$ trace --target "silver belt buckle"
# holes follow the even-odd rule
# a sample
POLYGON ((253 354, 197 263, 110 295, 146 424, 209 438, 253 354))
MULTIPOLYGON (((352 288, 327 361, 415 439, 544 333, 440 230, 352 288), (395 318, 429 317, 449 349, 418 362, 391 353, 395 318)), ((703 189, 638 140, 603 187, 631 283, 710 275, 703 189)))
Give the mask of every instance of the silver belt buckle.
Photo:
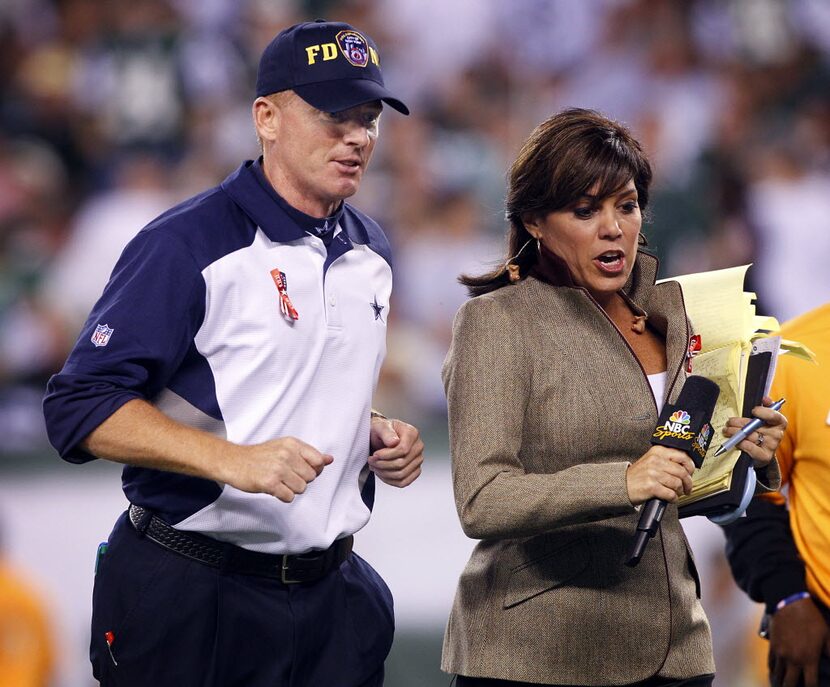
POLYGON ((290 558, 290 554, 283 554, 282 557, 281 570, 281 574, 280 579, 283 584, 294 584, 301 583, 303 580, 294 579, 290 579, 287 575, 289 569, 288 564, 288 559, 290 558))

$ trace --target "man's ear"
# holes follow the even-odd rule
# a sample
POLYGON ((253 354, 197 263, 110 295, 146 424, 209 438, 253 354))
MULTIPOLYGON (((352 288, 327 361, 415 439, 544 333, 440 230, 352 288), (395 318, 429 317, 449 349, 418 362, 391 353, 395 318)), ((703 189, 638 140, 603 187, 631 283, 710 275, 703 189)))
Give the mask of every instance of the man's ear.
POLYGON ((268 97, 257 97, 252 106, 252 114, 256 131, 260 139, 264 141, 271 141, 275 139, 278 132, 280 122, 279 109, 275 103, 268 97))

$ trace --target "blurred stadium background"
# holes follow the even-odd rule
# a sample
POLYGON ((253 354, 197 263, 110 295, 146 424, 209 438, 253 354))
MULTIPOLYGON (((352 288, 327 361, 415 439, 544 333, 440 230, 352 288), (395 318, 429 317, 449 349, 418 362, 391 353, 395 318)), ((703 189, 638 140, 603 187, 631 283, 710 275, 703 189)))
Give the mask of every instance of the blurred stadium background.
MULTIPOLYGON (((483 269, 502 255, 504 174, 522 139, 547 115, 566 106, 593 107, 627 123, 647 147, 657 171, 647 236, 661 259, 661 277, 752 262, 748 288, 757 292, 759 311, 784 320, 830 299, 830 3, 823 0, 191 0, 0 0, 0 521, 4 559, 36 589, 45 609, 55 658, 52 687, 92 686, 86 655, 94 552, 124 505, 117 466, 98 462, 81 467, 62 464, 46 442, 39 405, 47 378, 58 369, 123 246, 147 222, 171 204, 221 180, 243 160, 258 155, 249 113, 258 55, 276 31, 298 21, 320 17, 351 22, 378 42, 388 84, 411 106, 412 117, 385 116, 375 159, 355 203, 387 227, 398 269, 390 316, 389 351, 375 405, 422 427, 429 455, 422 479, 406 491, 380 487, 373 522, 357 536, 357 548, 385 575, 397 599, 398 635, 388 666, 388 687, 438 687, 450 682, 438 669, 441 638, 456 579, 472 546, 456 523, 450 485, 444 400, 439 371, 449 341, 452 316, 466 295, 454 280, 459 272, 483 269)), ((719 687, 762 686, 765 646, 754 637, 760 610, 735 588, 724 561, 722 535, 708 520, 685 520, 704 580, 703 602, 713 623, 719 687)))

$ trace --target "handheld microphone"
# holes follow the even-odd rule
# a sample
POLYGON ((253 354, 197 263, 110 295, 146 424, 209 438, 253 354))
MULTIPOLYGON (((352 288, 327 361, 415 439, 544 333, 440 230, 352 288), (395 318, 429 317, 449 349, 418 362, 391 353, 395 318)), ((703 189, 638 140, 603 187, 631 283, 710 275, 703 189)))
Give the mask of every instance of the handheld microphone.
MULTIPOLYGON (((710 422, 720 390, 717 384, 702 376, 694 375, 688 377, 675 403, 664 405, 651 439, 652 445, 660 445, 678 449, 689 455, 697 468, 701 467, 713 434, 710 422)), ((633 545, 628 558, 625 562, 627 566, 634 567, 639 563, 648 542, 656 534, 668 503, 660 499, 652 498, 643 505, 633 545)))

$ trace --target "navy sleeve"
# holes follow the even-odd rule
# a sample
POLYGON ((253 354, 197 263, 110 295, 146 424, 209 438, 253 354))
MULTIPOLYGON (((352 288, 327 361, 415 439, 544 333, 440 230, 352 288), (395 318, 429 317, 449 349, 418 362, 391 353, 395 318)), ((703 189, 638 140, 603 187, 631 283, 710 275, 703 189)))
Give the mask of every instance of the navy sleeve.
POLYGON ((49 440, 63 459, 73 463, 86 462, 95 458, 77 445, 127 401, 137 398, 151 399, 162 390, 183 359, 204 318, 205 300, 205 284, 199 267, 189 251, 180 239, 160 228, 140 232, 125 248, 100 299, 94 307, 63 369, 49 380, 44 401, 44 412, 49 440))
POLYGON ((726 535, 726 555, 738 586, 748 594, 753 601, 765 603, 768 612, 772 612, 778 601, 794 593, 806 590, 805 567, 796 547, 789 524, 789 513, 785 505, 773 503, 764 499, 754 498, 746 512, 746 516, 723 528, 726 535))

